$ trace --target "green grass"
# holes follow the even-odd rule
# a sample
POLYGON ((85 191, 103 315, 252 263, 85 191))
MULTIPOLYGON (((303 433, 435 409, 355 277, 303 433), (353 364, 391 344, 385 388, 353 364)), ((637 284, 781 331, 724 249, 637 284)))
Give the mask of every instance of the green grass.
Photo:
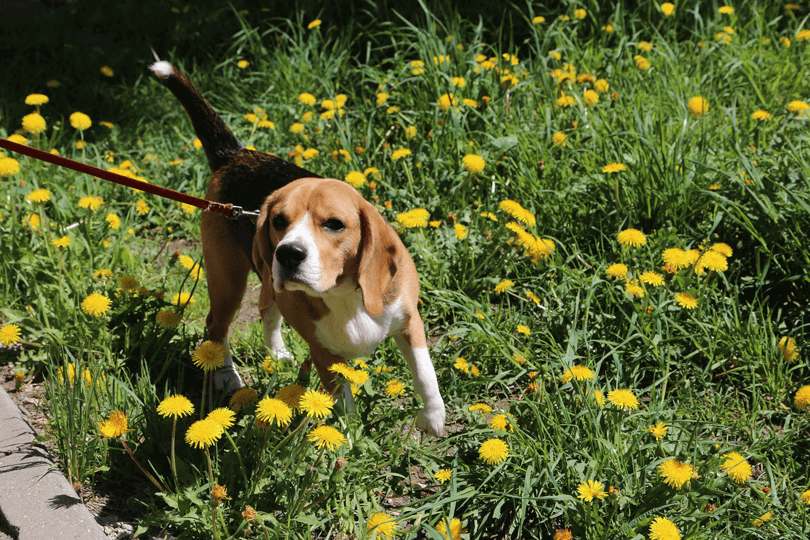
MULTIPOLYGON (((343 10, 302 5, 292 17, 241 7, 126 5, 108 32, 116 47, 92 47, 80 39, 52 52, 60 73, 12 60, 0 105, 0 136, 12 135, 35 107, 23 105, 28 93, 45 93, 52 101, 39 107, 48 129, 29 138, 32 145, 105 168, 129 163, 147 181, 201 197, 210 173, 184 110, 145 70, 151 47, 186 72, 244 143, 303 164, 316 174, 337 178, 376 167, 359 191, 395 225, 400 213, 424 207, 434 223, 421 229, 396 225, 420 272, 422 311, 432 340, 431 353, 448 410, 448 438, 417 438, 410 427, 418 407, 407 368, 393 343, 385 343, 367 360, 368 380, 357 395, 358 416, 334 412, 324 420, 348 439, 336 450, 320 450, 306 438, 316 423, 298 412, 285 429, 258 430, 253 405, 239 410, 226 436, 210 448, 211 473, 204 452, 184 442, 186 430, 199 416, 203 374, 191 363, 191 354, 205 338, 206 285, 181 265, 177 254, 201 261, 197 213, 186 213, 179 205, 16 155, 21 171, 1 178, 6 196, 0 206, 0 328, 19 328, 21 347, 0 348, 0 360, 31 377, 41 370, 48 387, 50 425, 70 480, 92 485, 135 484, 145 512, 139 530, 169 528, 180 538, 372 538, 367 523, 378 512, 388 513, 400 538, 441 538, 442 523, 460 519, 466 538, 551 538, 566 528, 577 538, 654 538, 652 522, 666 517, 684 538, 806 538, 810 530, 802 493, 809 489, 808 415, 795 404, 796 393, 809 382, 806 358, 810 204, 810 169, 806 160, 807 116, 788 111, 790 101, 809 101, 808 42, 799 38, 807 12, 755 1, 738 3, 733 14, 718 13, 719 4, 680 5, 666 18, 657 4, 599 3, 465 7, 371 4, 343 10), (733 249, 726 271, 662 270, 664 249, 705 250, 719 242, 733 249), (176 392, 190 397, 197 411, 177 423, 175 483, 170 457, 172 423, 155 412, 160 401, 176 392), (127 446, 166 492, 149 483, 116 438, 104 439, 97 427, 117 409, 128 414, 127 446), (695 466, 696 474, 678 490, 664 482, 658 466, 671 458, 695 466), (508 458, 488 465, 480 456, 481 445, 493 438, 507 443, 508 458), (500 204, 513 200, 532 215, 521 236, 500 204), (723 467, 732 451, 743 456, 752 469, 739 484, 723 467), (92 292, 111 299, 110 311, 94 317, 80 307, 92 292), (342 115, 320 119, 322 100, 347 96, 342 115), (622 246, 616 236, 631 227, 645 233, 645 245, 622 246), (161 328, 155 317, 164 310, 178 310, 183 320, 176 329, 161 328), (589 502, 577 495, 587 480, 600 482, 605 496, 589 502), (641 296, 605 271, 621 262, 641 296), (72 128, 68 116, 77 110, 90 115, 94 125, 83 131, 72 128), (612 402, 617 390, 629 390, 639 406, 624 410, 612 402), (551 241, 555 250, 531 255, 521 242, 551 241), (469 172, 461 161, 469 153, 484 158, 484 171, 469 172), (562 380, 574 365, 591 369, 593 379, 562 380), (211 505, 210 475, 231 497, 211 505), (194 303, 181 309, 170 302, 179 292, 193 292, 194 303), (709 104, 704 115, 690 113, 689 101, 699 95, 709 104), (385 393, 389 381, 405 382, 405 393, 391 398, 385 393), (645 270, 663 275, 660 287, 638 281, 645 270), (591 105, 586 101, 599 78, 610 84, 591 105), (36 187, 51 191, 46 203, 25 200, 36 187), (78 207, 87 195, 104 199, 96 211, 78 207), (697 307, 685 310, 676 299, 679 293, 693 294, 697 307), (244 117, 267 114, 275 129, 264 128, 244 117), (790 359, 779 342, 794 339, 798 357, 790 359), (489 425, 493 417, 507 413, 505 431, 489 425), (241 514, 249 504, 261 518, 247 523, 241 514), (669 430, 658 440, 649 429, 663 421, 669 430), (138 281, 132 292, 120 289, 124 275, 138 281), (297 100, 304 91, 318 98, 314 107, 297 100), (453 472, 445 484, 433 477, 442 468, 453 472), (457 100, 445 111, 439 102, 448 93, 457 100), (751 118, 759 109, 770 112, 769 121, 751 118), (649 60, 650 70, 637 67, 637 54, 649 60), (611 162, 626 166, 619 172, 604 172, 611 162), (574 99, 569 107, 557 103, 564 93, 574 99), (289 131, 295 121, 306 126, 298 135, 289 131), (105 64, 115 71, 111 78, 97 71, 105 64), (7 80, 29 80, 22 91, 7 80), (469 411, 482 402, 493 412, 469 411), (51 244, 66 235, 67 249, 51 244), (411 154, 393 161, 398 148, 411 154)), ((292 331, 284 336, 295 357, 267 372, 260 324, 251 324, 231 337, 233 353, 260 400, 297 381, 316 389, 319 383, 296 367, 308 356, 307 345, 292 331)), ((31 34, 31 58, 40 59, 49 36, 30 33, 22 22, 7 40, 31 34)), ((95 19, 77 5, 73 23, 95 19)))

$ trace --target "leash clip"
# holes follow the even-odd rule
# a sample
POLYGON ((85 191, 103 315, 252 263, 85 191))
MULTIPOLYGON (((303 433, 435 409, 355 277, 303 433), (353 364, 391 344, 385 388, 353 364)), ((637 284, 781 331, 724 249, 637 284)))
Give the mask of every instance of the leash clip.
POLYGON ((229 217, 231 219, 237 219, 244 216, 244 217, 257 218, 260 216, 260 212, 256 211, 245 211, 242 207, 236 206, 230 206, 231 213, 229 217))

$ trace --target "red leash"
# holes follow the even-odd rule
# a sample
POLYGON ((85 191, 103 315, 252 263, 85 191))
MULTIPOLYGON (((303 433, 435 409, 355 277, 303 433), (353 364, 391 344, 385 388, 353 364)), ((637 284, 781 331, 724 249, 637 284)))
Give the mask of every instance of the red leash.
POLYGON ((228 218, 235 219, 241 216, 258 217, 260 212, 245 211, 241 207, 215 202, 181 193, 173 190, 134 179, 96 167, 24 145, 0 138, 0 147, 18 153, 43 161, 100 178, 122 185, 200 208, 204 211, 213 212, 224 216, 228 218))

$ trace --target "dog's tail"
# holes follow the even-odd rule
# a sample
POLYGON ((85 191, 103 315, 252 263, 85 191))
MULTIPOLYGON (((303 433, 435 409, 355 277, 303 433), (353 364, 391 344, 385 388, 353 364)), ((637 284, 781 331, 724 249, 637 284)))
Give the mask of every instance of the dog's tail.
POLYGON ((199 92, 184 73, 166 61, 158 61, 148 67, 155 74, 162 84, 168 88, 181 103, 191 119, 196 135, 200 140, 205 151, 211 170, 215 171, 227 162, 228 158, 242 151, 244 147, 224 121, 213 109, 207 101, 199 92))

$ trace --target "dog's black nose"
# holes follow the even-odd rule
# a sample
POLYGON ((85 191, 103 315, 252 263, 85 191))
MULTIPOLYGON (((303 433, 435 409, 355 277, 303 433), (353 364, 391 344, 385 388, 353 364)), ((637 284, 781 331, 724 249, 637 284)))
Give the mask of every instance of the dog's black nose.
POLYGON ((290 269, 296 268, 300 263, 304 261, 307 255, 307 251, 302 245, 294 243, 289 243, 276 247, 275 256, 280 264, 284 267, 290 269))

